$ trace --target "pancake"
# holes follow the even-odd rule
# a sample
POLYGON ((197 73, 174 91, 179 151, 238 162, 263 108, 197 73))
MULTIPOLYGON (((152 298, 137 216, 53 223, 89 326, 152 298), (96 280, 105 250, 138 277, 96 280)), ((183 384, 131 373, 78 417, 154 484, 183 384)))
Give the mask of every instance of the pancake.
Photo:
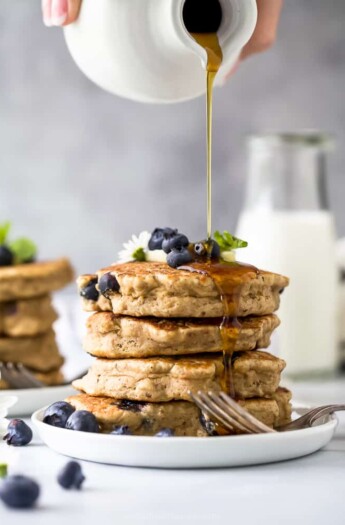
POLYGON ((15 301, 4 303, 0 303, 0 336, 3 335, 10 337, 18 337, 33 336, 47 332, 51 327, 53 323, 58 317, 52 305, 51 298, 47 295, 40 297, 15 301))
MULTIPOLYGON (((224 369, 221 355, 207 355, 203 354, 190 357, 160 357, 141 359, 124 359, 118 360, 96 359, 86 375, 73 383, 74 387, 90 395, 112 397, 116 399, 126 399, 136 401, 163 402, 175 400, 190 400, 189 392, 206 391, 211 390, 219 392, 224 369)), ((271 397, 278 387, 281 372, 285 366, 284 361, 265 352, 258 351, 254 352, 241 352, 234 355, 232 367, 233 385, 236 396, 241 398, 260 397, 271 397)))
MULTIPOLYGON (((131 432, 136 435, 153 435, 163 428, 171 428, 176 436, 193 436, 204 437, 208 435, 205 426, 205 421, 196 405, 186 401, 174 401, 166 403, 147 403, 119 400, 117 401, 108 397, 93 397, 85 394, 81 394, 65 399, 78 410, 87 410, 92 412, 97 419, 103 432, 109 433, 116 427, 122 425, 128 426, 131 432)), ((260 398, 240 401, 241 405, 261 421, 272 428, 286 423, 286 416, 281 416, 276 399, 260 398)), ((290 401, 291 394, 284 390, 284 395, 280 394, 280 388, 275 395, 280 401, 284 414, 291 412, 290 401)))
MULTIPOLYGON (((111 311, 116 314, 128 315, 138 317, 146 316, 163 317, 222 317, 225 313, 218 286, 211 277, 203 272, 206 265, 198 266, 195 262, 190 265, 193 271, 172 268, 165 263, 151 262, 120 263, 101 270, 95 275, 82 275, 77 281, 81 296, 85 287, 97 277, 98 285, 102 275, 109 273, 116 278, 120 290, 106 291, 106 297, 100 293, 98 300, 83 299, 84 308, 88 311, 111 311)), ((222 280, 228 288, 232 290, 227 315, 241 317, 251 315, 266 315, 272 313, 279 307, 280 293, 288 284, 288 279, 281 275, 259 270, 253 267, 236 263, 223 263, 222 268, 222 280)))
POLYGON ((72 281, 73 277, 73 270, 70 263, 67 259, 63 258, 57 260, 44 262, 32 263, 2 267, 0 269, 0 301, 2 302, 34 297, 41 296, 53 291, 60 289, 72 281))
MULTIPOLYGON (((99 312, 90 316, 87 321, 87 330, 83 346, 86 352, 97 357, 113 358, 117 359, 134 357, 139 358, 155 356, 171 356, 210 352, 219 352, 222 347, 222 342, 219 327, 222 319, 178 319, 166 320, 155 318, 138 318, 116 315, 110 312, 99 312)), ((228 329, 227 335, 234 343, 234 351, 252 350, 269 346, 272 332, 279 324, 279 320, 274 314, 260 317, 249 317, 239 319, 241 327, 239 331, 236 323, 228 329)))
POLYGON ((51 330, 45 334, 34 337, 26 338, 10 338, 0 337, 0 362, 5 362, 21 363, 30 369, 40 372, 48 372, 57 369, 62 365, 64 361, 63 357, 59 353, 55 338, 54 330, 51 330))
MULTIPOLYGON (((44 384, 48 386, 55 386, 60 385, 64 382, 64 378, 63 374, 60 369, 49 372, 43 373, 30 370, 31 373, 40 381, 44 384)), ((8 383, 0 377, 0 389, 9 389, 10 387, 8 383)))

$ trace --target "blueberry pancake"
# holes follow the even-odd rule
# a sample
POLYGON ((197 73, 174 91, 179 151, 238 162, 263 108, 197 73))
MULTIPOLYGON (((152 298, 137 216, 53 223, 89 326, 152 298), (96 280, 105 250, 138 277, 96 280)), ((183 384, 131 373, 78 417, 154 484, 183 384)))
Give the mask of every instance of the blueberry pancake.
MULTIPOLYGON (((195 405, 186 401, 174 401, 166 403, 159 403, 137 402, 125 400, 117 400, 107 397, 93 397, 86 394, 82 394, 69 397, 66 401, 70 403, 78 410, 87 410, 92 412, 97 419, 103 432, 109 433, 120 426, 127 426, 129 433, 137 435, 145 435, 152 436, 164 428, 171 429, 175 436, 192 436, 205 437, 212 429, 212 424, 205 419, 195 405)), ((290 401, 291 395, 289 391, 279 388, 272 398, 255 398, 239 401, 251 414, 270 427, 277 427, 290 421, 291 409, 290 401)))
MULTIPOLYGON (((190 266, 191 270, 175 269, 164 263, 154 262, 132 262, 113 265, 100 271, 95 275, 84 275, 78 278, 78 285, 86 310, 104 310, 119 314, 134 316, 177 317, 224 317, 224 304, 220 297, 220 292, 213 279, 193 263, 190 266)), ((274 312, 279 307, 280 293, 289 283, 286 277, 237 263, 224 265, 223 280, 233 291, 233 296, 229 302, 228 315, 240 317, 251 315, 266 315, 274 312)))
POLYGON ((51 299, 47 294, 40 297, 20 300, 3 303, 0 303, 0 336, 17 337, 33 336, 47 332, 58 317, 52 305, 51 299))
MULTIPOLYGON (((118 359, 134 357, 171 356, 210 352, 219 352, 222 347, 222 342, 219 327, 221 320, 216 318, 210 319, 179 319, 139 318, 115 315, 111 312, 99 312, 90 316, 87 321, 87 330, 84 340, 84 350, 93 356, 118 359)), ((272 314, 267 316, 242 318, 228 327, 227 336, 233 343, 235 351, 250 350, 268 347, 273 330, 279 325, 279 318, 272 314)))
MULTIPOLYGON (((32 370, 29 371, 40 381, 47 386, 56 386, 60 385, 64 382, 64 378, 63 374, 59 368, 50 372, 39 372, 32 370)), ((9 384, 5 380, 0 377, 0 389, 6 389, 10 388, 9 384)))
MULTIPOLYGON (((175 400, 190 400, 189 392, 206 391, 210 390, 217 391, 221 390, 221 383, 223 376, 224 368, 221 354, 209 355, 203 355, 171 357, 157 357, 142 359, 96 359, 86 375, 73 383, 74 387, 90 395, 112 397, 116 399, 126 399, 136 401, 165 402, 175 400)), ((235 394, 238 398, 265 397, 271 397, 278 387, 281 373, 285 366, 284 361, 265 352, 258 351, 254 352, 241 352, 234 354, 232 361, 232 378, 235 394)))
POLYGON ((70 283, 73 278, 73 270, 70 263, 67 259, 63 258, 58 260, 43 262, 37 262, 0 267, 0 302, 12 301, 14 300, 41 296, 61 288, 70 283))
POLYGON ((5 362, 21 363, 30 369, 40 372, 49 372, 58 368, 62 365, 64 360, 58 351, 54 331, 51 330, 45 334, 34 337, 9 338, 5 337, 0 337, 0 362, 5 362))

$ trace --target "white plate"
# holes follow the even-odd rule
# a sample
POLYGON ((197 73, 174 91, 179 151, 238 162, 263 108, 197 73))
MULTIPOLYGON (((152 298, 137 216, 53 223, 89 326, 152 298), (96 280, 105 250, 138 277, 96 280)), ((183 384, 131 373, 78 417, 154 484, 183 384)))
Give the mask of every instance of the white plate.
POLYGON ((321 423, 314 427, 301 430, 282 433, 216 437, 201 438, 185 437, 162 438, 139 436, 119 436, 73 431, 54 427, 42 422, 44 409, 40 409, 32 415, 32 420, 38 431, 41 439, 49 447, 55 451, 64 455, 79 459, 102 463, 127 466, 165 468, 205 468, 242 466, 268 463, 297 458, 313 453, 326 445, 331 439, 337 425, 337 419, 333 416, 327 418, 321 423))
POLYGON ((64 386, 48 387, 42 388, 7 390, 0 390, 0 396, 13 396, 17 397, 17 401, 8 411, 8 417, 29 416, 40 406, 44 403, 45 405, 49 405, 56 401, 62 400, 71 395, 75 395, 76 391, 70 385, 64 386))

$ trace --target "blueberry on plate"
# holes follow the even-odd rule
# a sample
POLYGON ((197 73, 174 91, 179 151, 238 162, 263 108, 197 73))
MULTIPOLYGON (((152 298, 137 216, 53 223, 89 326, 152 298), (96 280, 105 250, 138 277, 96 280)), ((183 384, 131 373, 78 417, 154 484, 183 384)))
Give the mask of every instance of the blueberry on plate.
POLYGON ((7 434, 2 438, 6 441, 8 445, 19 446, 24 446, 30 443, 32 439, 33 435, 31 428, 21 419, 12 419, 9 423, 7 429, 7 434))
POLYGON ((97 278, 94 278, 88 282, 86 286, 83 287, 80 291, 80 295, 84 298, 88 300, 97 301, 99 297, 99 293, 97 289, 96 288, 97 282, 97 278))
POLYGON ((211 258, 219 259, 221 254, 220 246, 219 245, 216 241, 212 239, 210 242, 212 243, 211 258))
POLYGON ((0 486, 0 498, 6 506, 13 508, 29 508, 33 507, 39 497, 40 489, 38 484, 32 479, 28 477, 20 475, 12 475, 14 476, 9 476, 3 480, 0 486))
POLYGON ((189 241, 187 237, 183 234, 177 234, 173 236, 163 240, 162 247, 163 251, 168 254, 172 251, 171 250, 175 248, 180 250, 183 248, 188 247, 189 243, 189 241))
POLYGON ((14 256, 12 252, 7 246, 1 244, 0 249, 0 266, 9 266, 13 264, 14 262, 14 256))
POLYGON ((99 433, 99 426, 95 416, 90 412, 86 410, 79 410, 72 413, 68 419, 65 428, 72 430, 88 432, 95 433, 99 433))
POLYGON ((82 472, 81 466, 78 462, 74 461, 69 461, 58 474, 57 480, 60 486, 66 489, 74 488, 79 490, 81 487, 85 479, 85 477, 82 472))
POLYGON ((63 401, 59 401, 54 403, 48 407, 45 411, 43 418, 43 422, 56 427, 65 428, 68 419, 75 410, 75 409, 72 405, 68 403, 63 401))
POLYGON ((162 428, 159 432, 154 435, 157 437, 173 437, 174 435, 174 431, 170 428, 162 428))
POLYGON ((110 273, 105 273, 100 279, 98 284, 99 290, 107 299, 110 291, 119 292, 120 288, 120 286, 115 276, 110 273))
POLYGON ((187 264, 193 261, 193 257, 192 255, 187 248, 186 249, 185 247, 180 250, 176 249, 177 248, 172 249, 170 253, 167 256, 167 264, 173 268, 176 268, 185 264, 187 264))
POLYGON ((116 435, 130 435, 132 434, 128 426, 126 425, 122 425, 120 426, 114 427, 111 433, 109 434, 116 435))

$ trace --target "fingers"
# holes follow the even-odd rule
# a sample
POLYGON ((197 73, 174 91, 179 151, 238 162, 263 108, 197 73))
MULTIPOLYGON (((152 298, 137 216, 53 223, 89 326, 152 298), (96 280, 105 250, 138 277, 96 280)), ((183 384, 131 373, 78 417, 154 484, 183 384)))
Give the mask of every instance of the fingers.
POLYGON ((257 24, 251 38, 242 51, 241 56, 242 60, 250 55, 264 51, 271 47, 275 41, 280 16, 283 4, 283 0, 257 0, 258 16, 257 24))
POLYGON ((42 8, 43 20, 46 26, 60 26, 67 25, 75 21, 78 17, 81 4, 81 0, 42 0, 42 8))

